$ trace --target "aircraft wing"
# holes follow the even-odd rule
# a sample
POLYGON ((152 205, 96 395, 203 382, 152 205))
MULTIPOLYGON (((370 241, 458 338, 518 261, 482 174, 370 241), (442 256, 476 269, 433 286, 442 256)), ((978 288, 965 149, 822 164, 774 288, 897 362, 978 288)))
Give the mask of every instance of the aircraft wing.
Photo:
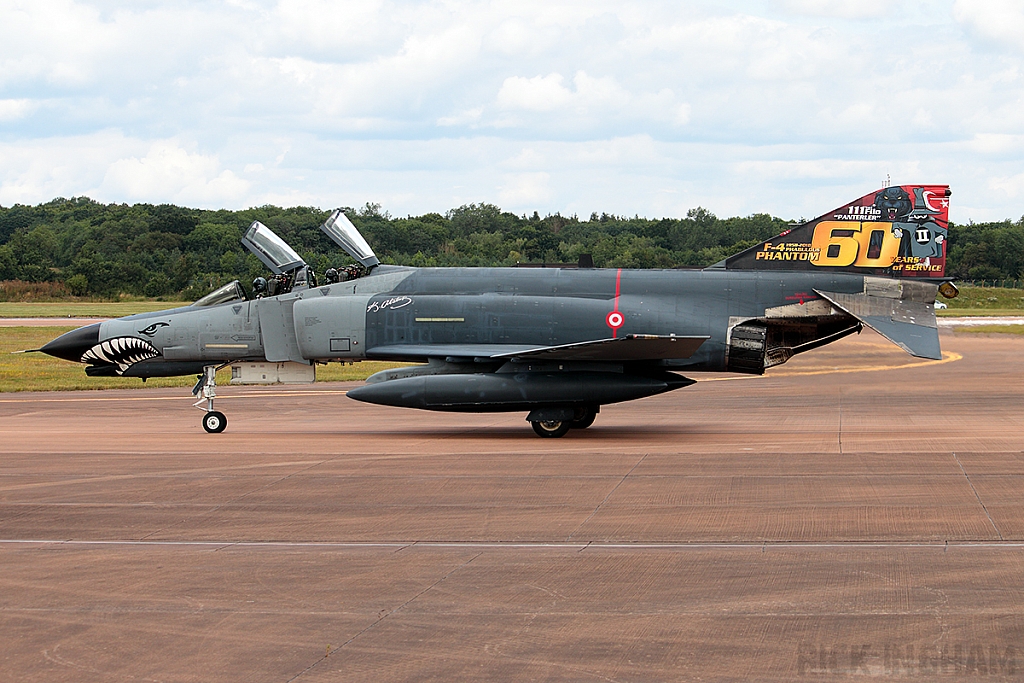
POLYGON ((429 358, 449 358, 469 362, 476 360, 480 362, 488 361, 502 354, 528 351, 536 347, 520 344, 399 344, 397 345, 377 346, 367 350, 366 354, 368 359, 383 360, 398 360, 402 361, 419 360, 429 358))
POLYGON ((705 336, 691 336, 627 335, 621 338, 614 338, 539 348, 494 356, 496 358, 526 358, 542 360, 610 361, 634 361, 689 358, 709 337, 705 336))
POLYGON ((541 347, 517 345, 473 344, 410 345, 394 345, 373 348, 366 353, 368 357, 381 359, 450 358, 480 361, 520 359, 615 362, 689 358, 709 336, 627 335, 621 338, 610 338, 562 345, 541 347))

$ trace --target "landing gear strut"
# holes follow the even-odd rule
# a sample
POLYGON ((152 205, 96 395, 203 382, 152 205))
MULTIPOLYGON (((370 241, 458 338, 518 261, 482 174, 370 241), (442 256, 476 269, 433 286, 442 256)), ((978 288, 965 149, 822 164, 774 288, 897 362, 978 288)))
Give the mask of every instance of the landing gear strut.
POLYGON ((202 421, 203 428, 209 433, 222 433, 227 425, 227 420, 224 414, 214 409, 214 400, 216 396, 216 376, 217 366, 211 365, 204 367, 203 375, 200 375, 196 384, 192 391, 193 395, 202 395, 193 406, 206 411, 202 421), (205 402, 205 406, 201 405, 205 402))

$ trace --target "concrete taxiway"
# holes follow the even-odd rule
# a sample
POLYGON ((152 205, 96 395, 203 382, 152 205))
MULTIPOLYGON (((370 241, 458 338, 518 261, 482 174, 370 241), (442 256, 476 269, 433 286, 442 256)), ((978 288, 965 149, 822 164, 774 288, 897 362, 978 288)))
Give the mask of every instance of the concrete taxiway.
POLYGON ((203 433, 187 392, 172 389, 0 395, 0 679, 25 681, 310 681, 539 680, 622 681, 851 679, 861 677, 1015 681, 1024 676, 1024 408, 1024 338, 943 333, 944 361, 920 361, 867 332, 797 358, 763 377, 711 376, 687 390, 603 409, 594 427, 558 440, 537 438, 521 415, 446 415, 370 406, 345 399, 346 385, 218 389, 230 426, 221 436, 203 433))

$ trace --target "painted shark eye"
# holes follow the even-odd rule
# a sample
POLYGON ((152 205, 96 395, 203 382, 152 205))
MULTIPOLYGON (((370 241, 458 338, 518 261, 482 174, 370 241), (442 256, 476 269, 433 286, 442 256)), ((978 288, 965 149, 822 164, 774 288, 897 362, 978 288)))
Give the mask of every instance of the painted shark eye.
POLYGON ((139 330, 139 334, 150 337, 154 336, 159 329, 163 327, 168 327, 171 325, 166 322, 156 322, 142 330, 139 330))

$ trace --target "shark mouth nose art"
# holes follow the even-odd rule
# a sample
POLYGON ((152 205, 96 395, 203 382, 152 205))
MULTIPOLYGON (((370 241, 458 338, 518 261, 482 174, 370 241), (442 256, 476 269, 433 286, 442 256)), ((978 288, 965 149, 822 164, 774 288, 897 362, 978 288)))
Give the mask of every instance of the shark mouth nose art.
POLYGON ((118 374, 123 373, 130 366, 141 361, 160 356, 159 352, 150 344, 144 340, 133 337, 117 337, 92 346, 81 357, 81 362, 92 364, 108 364, 118 366, 118 374))

